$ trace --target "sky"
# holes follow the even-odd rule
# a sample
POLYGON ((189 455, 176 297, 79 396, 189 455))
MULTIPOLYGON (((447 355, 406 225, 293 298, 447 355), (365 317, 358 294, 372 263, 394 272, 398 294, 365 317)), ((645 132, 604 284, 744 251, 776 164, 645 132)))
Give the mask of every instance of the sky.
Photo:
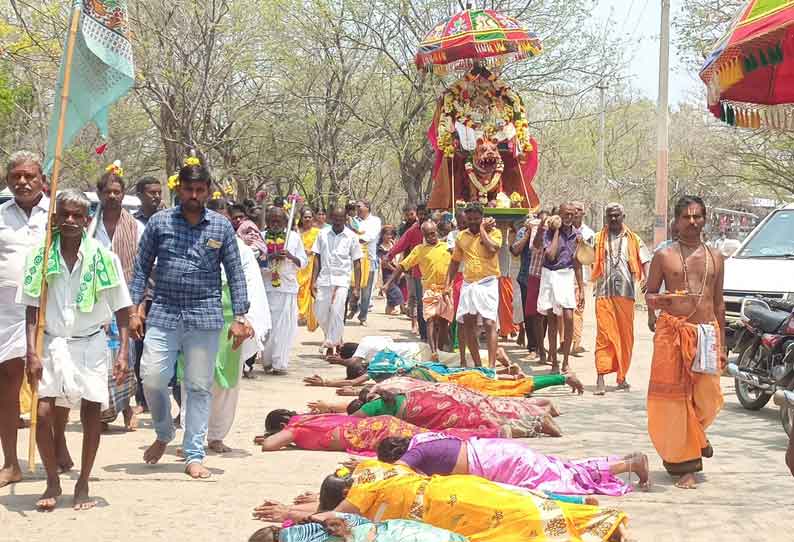
MULTIPOLYGON (((611 14, 616 23, 615 27, 622 29, 632 38, 641 40, 638 47, 633 53, 627 52, 631 60, 628 69, 632 77, 633 86, 645 96, 656 101, 658 94, 659 40, 661 9, 661 0, 597 0, 598 4, 594 14, 595 20, 606 21, 611 14)), ((694 72, 687 70, 679 60, 679 55, 675 47, 675 30, 671 28, 669 99, 671 105, 687 100, 698 99, 703 88, 703 84, 694 72)), ((684 0, 671 0, 671 20, 679 12, 684 0)))

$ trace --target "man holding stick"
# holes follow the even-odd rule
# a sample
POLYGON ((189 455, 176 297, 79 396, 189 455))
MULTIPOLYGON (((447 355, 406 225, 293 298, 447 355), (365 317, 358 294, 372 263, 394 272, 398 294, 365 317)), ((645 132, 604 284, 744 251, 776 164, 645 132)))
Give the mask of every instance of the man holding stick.
POLYGON ((29 255, 25 265, 24 280, 18 294, 19 302, 26 305, 27 351, 27 374, 32 386, 38 388, 39 399, 36 438, 40 455, 47 474, 47 488, 36 504, 41 511, 54 509, 61 491, 54 435, 56 412, 80 405, 80 415, 83 428, 83 445, 80 475, 75 486, 74 510, 85 510, 95 507, 96 501, 90 499, 88 482, 99 445, 101 431, 100 412, 108 406, 108 371, 111 363, 107 337, 102 329, 115 313, 122 342, 112 369, 116 383, 127 377, 128 325, 131 303, 119 257, 84 235, 88 224, 90 202, 82 192, 68 188, 58 195, 54 223, 58 230, 53 235, 46 272, 41 267, 45 247, 40 247, 29 255), (39 357, 36 347, 43 274, 48 282, 46 312, 42 317, 44 329, 43 355, 39 357))
POLYGON ((18 285, 22 282, 25 256, 43 240, 46 229, 49 201, 43 193, 44 177, 39 159, 31 153, 23 151, 12 154, 6 169, 6 182, 14 198, 0 205, 0 304, 3 308, 0 312, 0 441, 3 451, 4 461, 0 474, 0 487, 21 481, 22 474, 17 457, 17 435, 20 411, 20 393, 25 367, 24 359, 26 351, 25 326, 25 307, 15 302, 18 285))

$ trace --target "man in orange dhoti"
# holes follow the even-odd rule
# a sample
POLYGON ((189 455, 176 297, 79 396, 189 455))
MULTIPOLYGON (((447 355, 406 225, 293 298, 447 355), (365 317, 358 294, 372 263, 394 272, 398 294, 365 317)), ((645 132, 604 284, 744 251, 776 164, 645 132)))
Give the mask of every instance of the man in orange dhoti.
POLYGON ((676 205, 675 214, 679 232, 679 241, 657 252, 652 259, 647 286, 648 309, 663 311, 655 324, 654 350, 647 402, 649 435, 667 470, 672 476, 681 476, 676 486, 688 489, 695 488, 695 473, 702 470, 702 457, 711 458, 714 452, 705 433, 724 403, 719 379, 726 360, 724 347, 725 311, 723 296, 723 258, 719 252, 706 246, 700 238, 707 214, 703 200, 694 196, 683 196, 676 205), (658 294, 662 281, 669 293, 658 294))
POLYGON ((650 255, 642 240, 624 224, 625 214, 623 206, 612 202, 606 209, 607 224, 595 237, 595 258, 592 275, 595 284, 597 332, 595 354, 595 362, 598 376, 595 395, 604 395, 606 391, 604 375, 617 373, 618 389, 630 389, 626 377, 630 366, 634 340, 634 310, 636 282, 647 277, 650 255))

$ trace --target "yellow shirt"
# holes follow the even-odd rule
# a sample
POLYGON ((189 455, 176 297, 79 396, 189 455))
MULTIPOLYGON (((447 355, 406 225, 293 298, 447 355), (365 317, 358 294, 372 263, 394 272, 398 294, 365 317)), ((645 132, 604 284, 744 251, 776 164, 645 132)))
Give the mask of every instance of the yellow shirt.
POLYGON ((421 273, 423 289, 444 288, 451 258, 446 242, 438 241, 438 244, 432 246, 425 243, 416 246, 410 253, 399 265, 406 271, 417 265, 421 273))
MULTIPOLYGON (((452 261, 463 262, 465 266, 463 272, 464 280, 469 283, 477 282, 487 277, 499 277, 500 273, 498 250, 491 255, 480 239, 479 234, 472 234, 468 229, 461 232, 458 236, 456 244, 452 254, 452 261)), ((489 235, 492 242, 501 248, 502 242, 502 233, 498 228, 494 228, 489 235)))

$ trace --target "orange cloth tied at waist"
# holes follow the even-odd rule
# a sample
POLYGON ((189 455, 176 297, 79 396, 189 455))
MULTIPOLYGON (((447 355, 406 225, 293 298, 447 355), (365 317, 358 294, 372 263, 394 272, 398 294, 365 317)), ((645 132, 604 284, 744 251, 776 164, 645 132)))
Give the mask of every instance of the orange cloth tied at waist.
POLYGON ((695 374, 691 370, 698 344, 697 326, 684 318, 662 313, 657 321, 647 403, 649 436, 662 459, 669 464, 682 463, 699 459, 703 448, 708 444, 705 431, 715 419, 724 402, 721 390, 719 375, 695 374))

